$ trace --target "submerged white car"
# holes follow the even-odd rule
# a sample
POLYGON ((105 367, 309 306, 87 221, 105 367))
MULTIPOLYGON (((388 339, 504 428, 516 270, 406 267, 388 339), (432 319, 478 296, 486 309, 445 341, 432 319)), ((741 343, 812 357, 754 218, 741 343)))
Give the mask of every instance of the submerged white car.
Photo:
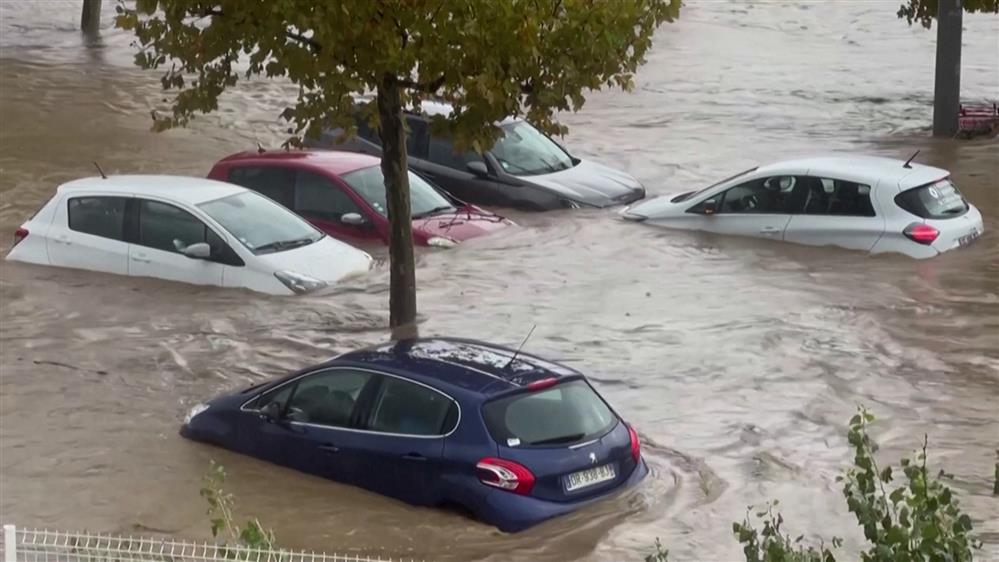
POLYGON ((898 252, 917 258, 927 258, 972 243, 983 233, 983 220, 979 210, 966 201, 952 182, 947 170, 892 159, 868 157, 822 157, 781 162, 748 170, 701 190, 649 199, 621 210, 623 218, 658 226, 764 238, 811 245, 831 245, 875 253, 898 252))
POLYGON ((369 271, 373 262, 368 254, 329 237, 274 201, 241 187, 207 179, 172 176, 135 176, 80 179, 61 185, 54 196, 16 232, 14 245, 5 259, 17 261, 134 276, 152 277, 203 285, 244 288, 271 294, 300 294, 318 290, 347 276, 369 271))

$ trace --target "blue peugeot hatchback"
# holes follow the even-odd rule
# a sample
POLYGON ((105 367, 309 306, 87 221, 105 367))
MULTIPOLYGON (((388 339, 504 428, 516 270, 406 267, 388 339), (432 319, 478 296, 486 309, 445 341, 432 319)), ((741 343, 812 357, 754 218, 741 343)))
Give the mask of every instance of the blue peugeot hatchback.
POLYGON ((641 480, 649 472, 641 456, 638 435, 604 402, 579 371, 505 348, 469 340, 436 338, 408 340, 352 352, 282 378, 220 397, 191 409, 181 430, 182 435, 344 483, 356 485, 416 505, 457 505, 504 531, 514 532, 573 510, 641 480))

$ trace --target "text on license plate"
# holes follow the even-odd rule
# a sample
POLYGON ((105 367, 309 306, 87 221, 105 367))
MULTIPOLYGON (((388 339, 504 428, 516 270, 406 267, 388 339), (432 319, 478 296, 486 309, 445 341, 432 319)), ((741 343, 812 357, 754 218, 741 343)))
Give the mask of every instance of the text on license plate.
POLYGON ((613 463, 569 474, 566 478, 566 487, 567 491, 572 491, 614 479, 616 475, 615 469, 613 463))
POLYGON ((969 234, 962 236, 958 239, 958 246, 966 246, 970 244, 980 237, 980 233, 977 229, 973 229, 969 234))

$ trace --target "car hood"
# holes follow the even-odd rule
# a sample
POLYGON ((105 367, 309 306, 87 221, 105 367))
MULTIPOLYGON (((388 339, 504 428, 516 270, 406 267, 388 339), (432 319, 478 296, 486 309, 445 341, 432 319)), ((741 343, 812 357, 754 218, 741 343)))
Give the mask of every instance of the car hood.
POLYGON ((640 182, 629 174, 591 161, 582 160, 574 168, 546 174, 517 177, 521 180, 547 188, 560 194, 571 200, 593 206, 603 207, 627 203, 644 197, 645 191, 640 182))
POLYGON ((286 270, 307 275, 331 283, 338 281, 346 277, 367 272, 371 267, 373 261, 370 255, 330 236, 325 237, 309 245, 280 252, 258 255, 259 260, 276 271, 286 270))
POLYGON ((687 199, 677 202, 672 201, 678 197, 693 192, 689 190, 685 192, 679 191, 658 196, 638 202, 621 210, 620 214, 628 219, 638 220, 662 218, 667 216, 682 215, 686 209, 694 205, 696 201, 687 199))
POLYGON ((512 226, 513 222, 500 216, 470 207, 466 207, 456 211, 434 215, 413 220, 413 229, 423 234, 427 238, 437 236, 446 237, 459 242, 488 234, 512 226))

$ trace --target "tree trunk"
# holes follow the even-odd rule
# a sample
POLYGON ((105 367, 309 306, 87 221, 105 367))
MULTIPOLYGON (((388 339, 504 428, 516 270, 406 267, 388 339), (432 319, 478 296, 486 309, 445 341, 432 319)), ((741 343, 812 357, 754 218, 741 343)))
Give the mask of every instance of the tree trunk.
POLYGON ((416 290, 409 179, 400 86, 395 76, 386 73, 377 90, 377 106, 380 122, 380 135, 382 146, 381 168, 384 176, 388 214, 391 230, 389 247, 390 253, 390 325, 393 339, 409 339, 417 336, 416 316, 416 290))
POLYGON ((960 78, 963 7, 963 0, 939 0, 937 19, 937 37, 933 125, 933 135, 938 136, 954 137, 957 133, 960 107, 960 78))
POLYGON ((84 33, 91 36, 99 33, 101 14, 101 8, 102 0, 83 0, 83 4, 81 18, 81 28, 84 33))

